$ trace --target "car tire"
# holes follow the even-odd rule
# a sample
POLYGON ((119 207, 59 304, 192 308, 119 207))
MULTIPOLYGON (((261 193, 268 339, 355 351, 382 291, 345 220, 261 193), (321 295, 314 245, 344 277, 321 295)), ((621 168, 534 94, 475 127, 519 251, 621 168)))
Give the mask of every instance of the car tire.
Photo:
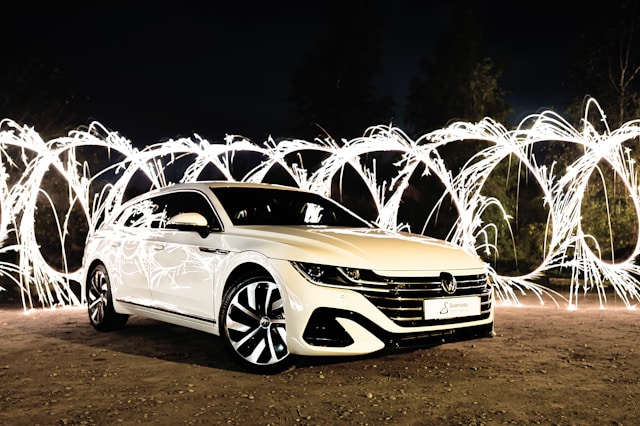
POLYGON ((289 353, 286 341, 286 325, 283 302, 279 288, 271 277, 264 275, 257 275, 244 278, 237 281, 229 287, 224 296, 220 313, 220 333, 226 348, 235 362, 248 371, 261 374, 271 374, 283 371, 292 365, 295 361, 295 356, 289 353))
POLYGON ((93 327, 99 331, 112 331, 122 329, 125 325, 128 319, 128 315, 117 313, 114 308, 109 276, 104 265, 100 264, 92 268, 87 282, 86 291, 86 297, 88 308, 89 319, 93 327))

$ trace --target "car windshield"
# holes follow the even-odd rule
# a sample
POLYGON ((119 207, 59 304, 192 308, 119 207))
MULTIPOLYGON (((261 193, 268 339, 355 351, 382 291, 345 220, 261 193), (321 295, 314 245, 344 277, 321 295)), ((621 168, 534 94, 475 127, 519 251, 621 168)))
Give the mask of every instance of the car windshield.
POLYGON ((371 227, 370 224, 338 204, 317 194, 288 190, 264 188, 240 187, 221 187, 211 189, 226 211, 234 225, 307 225, 330 226, 359 227, 371 227))

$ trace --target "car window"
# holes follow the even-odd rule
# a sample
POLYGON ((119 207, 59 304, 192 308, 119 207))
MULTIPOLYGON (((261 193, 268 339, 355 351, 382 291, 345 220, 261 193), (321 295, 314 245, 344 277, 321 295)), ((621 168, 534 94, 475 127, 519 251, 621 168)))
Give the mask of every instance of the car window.
POLYGON ((170 219, 177 214, 194 212, 199 213, 205 217, 210 229, 220 229, 219 222, 208 200, 201 193, 193 191, 181 191, 158 196, 138 202, 134 204, 124 211, 122 217, 118 221, 127 227, 142 228, 157 228, 161 229, 165 227, 170 219))
POLYGON ((118 222, 122 223, 125 227, 140 228, 149 228, 154 227, 152 223, 162 221, 164 216, 156 203, 152 200, 143 200, 132 205, 125 210, 118 222))
POLYGON ((225 187, 221 188, 211 188, 221 203, 234 225, 315 225, 361 227, 371 227, 368 223, 338 204, 317 194, 286 190, 257 188, 236 188, 225 187))
POLYGON ((176 215, 182 213, 189 213, 193 212, 198 213, 205 217, 210 229, 219 229, 220 225, 211 205, 202 193, 194 191, 181 191, 158 196, 153 199, 154 203, 158 206, 158 210, 163 212, 163 216, 161 220, 152 222, 153 227, 164 228, 169 220, 176 215))

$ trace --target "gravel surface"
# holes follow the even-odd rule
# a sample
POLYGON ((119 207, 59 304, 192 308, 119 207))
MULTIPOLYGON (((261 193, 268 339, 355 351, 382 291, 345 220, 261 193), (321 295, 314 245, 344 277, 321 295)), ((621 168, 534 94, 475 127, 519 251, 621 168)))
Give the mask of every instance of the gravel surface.
POLYGON ((0 306, 0 334, 2 341, 0 364, 0 424, 15 425, 141 424, 168 425, 222 424, 241 425, 396 425, 449 425, 548 424, 552 425, 637 424, 640 410, 639 312, 626 309, 623 304, 610 301, 606 310, 586 298, 575 312, 525 296, 522 307, 496 306, 496 337, 360 358, 305 358, 288 371, 272 376, 252 375, 237 369, 223 350, 219 337, 134 316, 120 333, 98 333, 89 325, 84 307, 24 312, 20 306, 0 306))

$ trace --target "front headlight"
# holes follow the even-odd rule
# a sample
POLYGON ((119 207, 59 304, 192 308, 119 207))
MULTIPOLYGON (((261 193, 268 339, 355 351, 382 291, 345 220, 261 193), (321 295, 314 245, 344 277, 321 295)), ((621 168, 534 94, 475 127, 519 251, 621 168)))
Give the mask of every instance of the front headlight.
POLYGON ((308 280, 313 283, 318 284, 343 285, 348 284, 350 281, 346 275, 342 273, 338 267, 327 265, 299 262, 291 262, 294 267, 308 280))
POLYGON ((371 271, 354 268, 318 264, 302 262, 291 262, 295 269, 299 271, 307 280, 315 284, 351 288, 374 284, 384 284, 385 280, 371 271))

